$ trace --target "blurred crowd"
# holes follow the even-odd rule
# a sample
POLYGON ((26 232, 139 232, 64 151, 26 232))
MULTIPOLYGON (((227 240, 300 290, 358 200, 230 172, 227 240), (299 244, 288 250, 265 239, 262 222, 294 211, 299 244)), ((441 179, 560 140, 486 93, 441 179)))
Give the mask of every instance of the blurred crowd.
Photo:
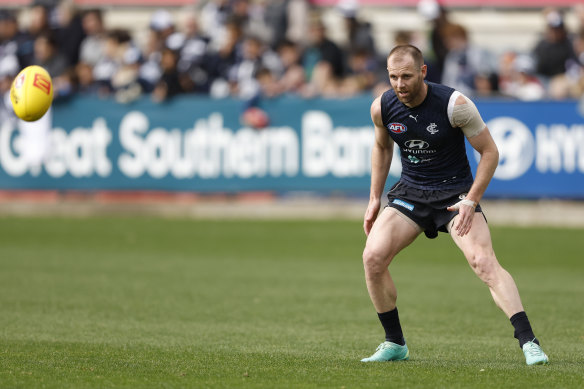
MULTIPOLYGON (((101 9, 76 9, 71 0, 38 2, 29 7, 27 26, 21 25, 16 10, 0 10, 0 93, 8 91, 13 77, 25 66, 36 64, 45 67, 53 78, 56 99, 66 99, 76 95, 94 95, 114 98, 120 102, 131 102, 145 93, 158 103, 180 94, 205 94, 214 98, 237 97, 252 104, 259 99, 291 94, 307 97, 348 97, 364 93, 377 95, 387 88, 386 53, 379 53, 370 22, 360 19, 358 1, 340 0, 335 8, 341 14, 347 39, 342 45, 332 40, 319 11, 306 0, 199 0, 195 6, 180 11, 180 23, 164 8, 151 13, 147 37, 138 43, 133 28, 108 28, 101 9)), ((493 53, 474 45, 465 26, 452 22, 448 11, 433 0, 421 0, 417 9, 429 23, 418 30, 397 31, 394 44, 411 43, 423 48, 429 68, 428 80, 447 84, 471 96, 503 96, 523 100, 578 98, 584 93, 584 7, 575 9, 579 23, 579 31, 568 31, 562 11, 550 8, 541 13, 547 24, 545 33, 530 52, 507 51, 503 53, 493 53)))

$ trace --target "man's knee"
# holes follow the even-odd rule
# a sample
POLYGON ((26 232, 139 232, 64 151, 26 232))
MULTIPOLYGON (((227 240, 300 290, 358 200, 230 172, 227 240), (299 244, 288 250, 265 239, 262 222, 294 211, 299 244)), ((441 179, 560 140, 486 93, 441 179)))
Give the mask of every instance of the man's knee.
POLYGON ((363 252, 363 263, 365 271, 367 277, 375 277, 383 273, 387 268, 389 264, 390 260, 389 256, 372 247, 366 246, 363 252))
POLYGON ((479 251, 473 255, 470 261, 470 265, 479 278, 488 284, 492 283, 496 280, 498 272, 500 266, 493 252, 483 252, 479 251))

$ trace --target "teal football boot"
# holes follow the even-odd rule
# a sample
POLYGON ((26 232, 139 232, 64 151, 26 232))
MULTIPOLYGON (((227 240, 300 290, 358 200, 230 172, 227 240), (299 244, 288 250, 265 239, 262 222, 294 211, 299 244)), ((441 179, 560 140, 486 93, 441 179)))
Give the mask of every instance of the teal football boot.
POLYGON ((361 362, 379 362, 392 361, 409 360, 409 351, 407 345, 402 346, 393 342, 385 341, 378 346, 375 353, 371 356, 367 358, 362 359, 361 362))
POLYGON ((525 356, 527 365, 547 365, 549 362, 548 356, 544 353, 542 349, 537 343, 531 341, 524 344, 522 348, 525 356))

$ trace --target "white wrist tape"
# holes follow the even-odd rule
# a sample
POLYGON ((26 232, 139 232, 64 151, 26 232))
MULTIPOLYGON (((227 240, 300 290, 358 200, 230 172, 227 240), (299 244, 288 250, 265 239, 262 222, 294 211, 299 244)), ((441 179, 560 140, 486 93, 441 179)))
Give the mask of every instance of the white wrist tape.
POLYGON ((469 206, 475 209, 477 204, 473 201, 468 199, 464 199, 459 202, 461 205, 465 205, 469 206))

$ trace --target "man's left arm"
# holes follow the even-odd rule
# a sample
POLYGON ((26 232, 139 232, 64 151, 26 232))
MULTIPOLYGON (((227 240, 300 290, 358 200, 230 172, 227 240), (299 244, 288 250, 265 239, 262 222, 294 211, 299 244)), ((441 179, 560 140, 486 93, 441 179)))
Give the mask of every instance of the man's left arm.
POLYGON ((473 221, 476 206, 482 198, 493 176, 498 164, 499 156, 497 147, 487 127, 484 123, 474 103, 461 94, 456 100, 453 112, 453 121, 465 134, 470 144, 481 156, 477 169, 474 181, 465 199, 447 208, 452 211, 459 210, 459 216, 457 224, 453 227, 459 236, 463 236, 469 232, 473 221))

